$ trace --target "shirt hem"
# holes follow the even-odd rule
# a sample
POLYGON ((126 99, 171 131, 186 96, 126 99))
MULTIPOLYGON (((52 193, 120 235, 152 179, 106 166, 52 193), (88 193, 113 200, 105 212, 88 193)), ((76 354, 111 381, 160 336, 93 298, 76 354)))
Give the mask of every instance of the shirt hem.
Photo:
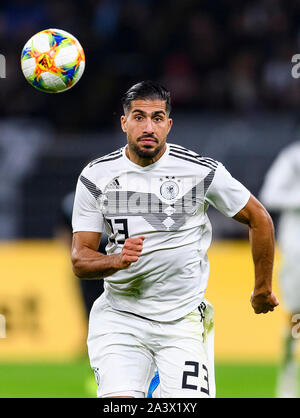
POLYGON ((199 299, 195 300, 193 304, 189 304, 186 308, 179 311, 177 315, 165 318, 167 317, 165 315, 159 316, 151 316, 143 314, 144 313, 134 311, 127 308, 128 307, 117 306, 112 299, 112 298, 105 295, 105 299, 111 308, 117 311, 133 315, 141 318, 142 319, 149 320, 157 322, 171 322, 182 318, 196 309, 200 304, 200 303, 204 301, 204 291, 203 294, 199 295, 199 299))

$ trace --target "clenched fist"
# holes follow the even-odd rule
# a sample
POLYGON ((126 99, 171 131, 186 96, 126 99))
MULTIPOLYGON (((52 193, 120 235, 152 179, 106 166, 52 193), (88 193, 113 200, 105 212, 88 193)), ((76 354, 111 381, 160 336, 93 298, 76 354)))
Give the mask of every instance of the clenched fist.
POLYGON ((141 237, 133 238, 127 238, 123 246, 122 251, 118 256, 118 269, 124 269, 128 267, 134 262, 138 261, 139 258, 141 254, 143 247, 143 242, 145 238, 144 236, 139 236, 141 237))
POLYGON ((279 305, 279 304, 278 300, 274 294, 275 293, 264 294, 260 294, 256 295, 253 291, 251 297, 251 304, 256 314, 265 313, 270 312, 268 311, 273 311, 275 307, 279 305))

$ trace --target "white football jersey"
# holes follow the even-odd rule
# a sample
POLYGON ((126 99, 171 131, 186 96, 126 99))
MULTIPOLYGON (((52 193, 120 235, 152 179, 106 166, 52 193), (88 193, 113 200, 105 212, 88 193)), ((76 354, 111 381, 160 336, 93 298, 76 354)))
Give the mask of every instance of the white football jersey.
POLYGON ((279 211, 281 214, 278 229, 278 241, 281 248, 289 257, 294 257, 297 263, 299 263, 300 247, 299 243, 300 229, 300 141, 297 141, 284 148, 279 154, 271 166, 267 173, 261 190, 260 197, 263 204, 271 211, 279 211))
POLYGON ((106 248, 108 254, 120 253, 126 237, 145 236, 142 253, 139 260, 126 269, 120 270, 105 279, 103 298, 115 309, 128 312, 158 321, 170 321, 180 318, 194 310, 203 300, 209 274, 209 264, 206 253, 211 241, 212 234, 210 222, 206 213, 209 205, 213 205, 218 211, 231 218, 244 207, 249 200, 250 192, 226 170, 222 164, 212 159, 202 157, 196 153, 174 144, 167 144, 167 149, 160 159, 154 163, 143 168, 128 159, 124 147, 108 155, 93 161, 84 168, 78 180, 73 211, 73 232, 82 231, 106 232, 109 237, 109 243, 106 248))

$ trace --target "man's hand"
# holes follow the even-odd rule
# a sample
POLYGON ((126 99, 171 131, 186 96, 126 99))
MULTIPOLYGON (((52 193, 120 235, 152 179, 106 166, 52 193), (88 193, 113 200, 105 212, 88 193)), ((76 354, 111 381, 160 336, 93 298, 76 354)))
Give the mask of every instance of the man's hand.
POLYGON ((267 294, 255 294, 255 292, 252 292, 251 297, 251 304, 256 314, 265 313, 270 312, 268 311, 273 311, 275 307, 279 305, 279 302, 277 298, 274 293, 271 292, 267 294))
POLYGON ((133 238, 128 238, 126 239, 122 249, 122 252, 118 255, 118 259, 116 264, 116 268, 119 269, 124 269, 128 267, 134 262, 138 261, 139 258, 141 254, 143 246, 143 242, 145 238, 144 236, 139 236, 141 237, 133 238))
POLYGON ((249 226, 249 234, 253 260, 255 269, 255 281, 254 290, 251 295, 251 304, 256 314, 271 312, 279 303, 276 297, 272 292, 272 281, 274 257, 274 242, 275 242, 273 221, 270 215, 259 201, 255 197, 251 195, 249 200, 245 207, 238 212, 233 218, 249 226))
POLYGON ((102 255, 98 250, 101 237, 100 233, 80 231, 73 234, 72 257, 73 271, 77 277, 87 279, 95 279, 104 278, 113 274, 119 270, 127 268, 134 262, 138 261, 142 251, 144 236, 141 236, 137 238, 126 238, 121 254, 102 255))

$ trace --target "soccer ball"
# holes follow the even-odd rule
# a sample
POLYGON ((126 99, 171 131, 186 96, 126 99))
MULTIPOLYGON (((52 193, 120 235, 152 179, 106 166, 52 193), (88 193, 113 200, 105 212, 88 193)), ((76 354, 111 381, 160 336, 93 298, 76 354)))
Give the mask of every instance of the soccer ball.
POLYGON ((82 47, 76 38, 68 32, 58 29, 48 29, 40 32, 31 37, 25 45, 22 51, 21 58, 21 67, 24 75, 27 80, 32 86, 41 91, 49 93, 56 93, 66 91, 75 85, 79 80, 84 72, 85 64, 85 55, 82 47))

